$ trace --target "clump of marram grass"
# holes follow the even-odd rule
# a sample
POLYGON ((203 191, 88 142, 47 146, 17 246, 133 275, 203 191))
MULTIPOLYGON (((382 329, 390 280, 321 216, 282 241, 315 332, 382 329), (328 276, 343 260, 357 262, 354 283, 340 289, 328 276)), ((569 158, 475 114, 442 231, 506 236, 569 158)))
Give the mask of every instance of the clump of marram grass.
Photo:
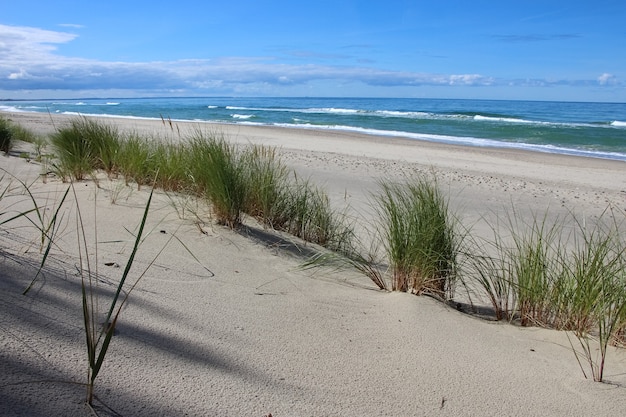
POLYGON ((127 185, 131 182, 135 182, 139 190, 142 185, 151 184, 151 181, 154 177, 154 165, 151 160, 152 152, 150 143, 142 137, 135 133, 131 133, 121 142, 117 160, 117 166, 127 185))
POLYGON ((551 326, 560 320, 558 312, 553 308, 554 297, 558 297, 558 289, 565 285, 562 270, 562 253, 564 242, 561 241, 562 227, 560 221, 548 226, 545 218, 541 221, 535 218, 529 230, 516 230, 513 234, 513 247, 508 254, 508 258, 511 262, 510 269, 515 285, 517 305, 522 326, 533 324, 545 326, 551 326))
POLYGON ((9 151, 12 149, 13 143, 13 133, 10 126, 10 122, 6 119, 0 116, 0 152, 8 155, 9 151))
POLYGON ((82 117, 71 121, 70 126, 59 129, 51 138, 51 144, 55 150, 58 161, 56 168, 58 175, 65 179, 81 180, 93 174, 94 170, 102 169, 110 176, 117 171, 116 160, 121 144, 121 138, 119 132, 113 126, 90 119, 82 117))
POLYGON ((345 221, 345 215, 331 208, 329 199, 324 191, 308 182, 299 180, 277 157, 274 149, 261 146, 239 147, 226 141, 221 135, 196 129, 188 139, 179 143, 147 140, 133 133, 123 140, 116 129, 90 119, 80 118, 72 122, 68 128, 61 129, 53 136, 52 143, 57 153, 57 173, 64 179, 80 180, 92 174, 95 170, 104 169, 111 175, 121 174, 126 182, 135 181, 138 187, 148 183, 167 191, 188 192, 207 199, 211 204, 216 221, 220 224, 235 228, 241 225, 244 213, 257 218, 266 226, 291 233, 307 241, 319 244, 331 249, 339 249, 343 247, 352 231, 345 221))
POLYGON ((533 214, 531 224, 524 223, 514 209, 507 219, 503 229, 499 220, 493 228, 493 239, 476 241, 469 257, 471 267, 467 270, 463 280, 468 290, 485 296, 493 308, 497 320, 518 320, 522 326, 535 325, 559 328, 564 319, 562 308, 554 308, 559 304, 562 293, 568 285, 564 264, 568 239, 565 235, 565 221, 557 219, 549 223, 547 213, 541 218, 533 214))
POLYGON ((0 116, 0 152, 7 154, 11 151, 16 141, 21 141, 31 143, 36 143, 41 140, 36 134, 20 125, 21 124, 14 123, 10 120, 4 117, 0 116))
POLYGON ((248 188, 245 205, 247 214, 258 219, 264 225, 279 230, 283 229, 288 220, 286 216, 289 194, 289 171, 276 154, 275 149, 263 146, 255 145, 245 151, 244 155, 248 188))
POLYGON ((342 252, 349 243, 353 233, 352 227, 346 221, 346 215, 332 208, 328 196, 324 191, 307 180, 300 180, 295 175, 290 183, 283 203, 285 220, 283 229, 289 233, 309 242, 315 243, 334 251, 342 252))
MULTIPOLYGON (((565 317, 567 317, 567 328, 571 328, 579 342, 582 352, 573 349, 577 359, 584 358, 590 369, 593 381, 602 381, 603 377, 608 345, 619 337, 619 333, 626 322, 626 243, 621 236, 622 229, 612 216, 613 221, 607 225, 600 221, 590 228, 579 222, 581 237, 567 261, 567 269, 568 285, 562 296, 565 306, 565 317), (592 342, 597 343, 598 349, 596 354, 592 342)), ((585 378, 588 376, 581 365, 585 378)))
POLYGON ((334 252, 321 253, 305 263, 305 267, 314 267, 323 265, 355 269, 370 278, 379 289, 398 291, 410 291, 416 294, 430 294, 445 300, 451 298, 457 277, 462 244, 465 237, 465 232, 461 233, 457 219, 449 210, 447 201, 439 189, 435 178, 431 179, 424 176, 408 180, 403 183, 394 183, 383 180, 379 182, 381 190, 374 198, 374 207, 380 218, 376 231, 369 230, 367 239, 371 240, 369 250, 365 250, 361 240, 357 237, 352 228, 346 228, 341 240, 342 244, 338 247, 333 248, 334 252), (383 247, 386 255, 383 259, 378 250, 379 245, 383 247))
POLYGON ((7 154, 11 151, 16 141, 19 141, 36 144, 43 142, 41 138, 31 131, 16 123, 10 122, 12 121, 4 117, 0 116, 0 152, 7 154))
POLYGON ((227 142, 223 137, 197 130, 189 141, 188 150, 185 154, 190 159, 188 175, 193 181, 193 188, 197 194, 206 197, 211 203, 217 222, 232 228, 238 227, 242 222, 242 215, 247 214, 257 218, 264 224, 278 230, 282 230, 308 241, 333 249, 342 247, 351 230, 345 224, 340 214, 331 208, 328 196, 320 189, 309 182, 299 180, 294 174, 293 178, 287 169, 276 157, 273 149, 257 146, 243 149, 227 142))
POLYGON ((571 345, 583 372, 587 378, 581 359, 588 364, 593 379, 602 382, 608 344, 618 339, 620 330, 626 322, 626 244, 622 237, 623 226, 615 221, 615 213, 603 214, 593 226, 588 226, 571 215, 566 223, 562 220, 548 221, 547 214, 542 218, 535 216, 530 224, 521 223, 513 212, 505 232, 510 238, 504 240, 502 230, 494 229, 495 240, 487 246, 494 254, 473 254, 474 270, 464 277, 465 284, 471 280, 482 290, 494 308, 497 319, 518 320, 522 326, 535 325, 572 332, 579 342, 580 350, 571 345), (565 226, 574 224, 573 231, 565 226), (604 222, 607 217, 611 218, 612 222, 604 222))
POLYGON ((153 186, 157 187, 166 191, 181 192, 189 191, 191 187, 189 179, 189 168, 188 163, 191 157, 188 147, 184 144, 180 144, 163 141, 157 141, 151 145, 151 151, 147 161, 148 167, 154 178, 152 181, 153 186))
POLYGON ((444 298, 451 293, 456 277, 461 234, 457 230, 457 221, 449 210, 447 201, 439 189, 435 181, 423 176, 400 184, 384 181, 380 182, 381 192, 376 196, 377 208, 381 221, 381 229, 382 239, 392 271, 392 290, 403 291, 411 291, 417 294, 427 293, 444 298))
POLYGON ((9 123, 9 129, 11 130, 12 138, 16 140, 29 143, 38 144, 42 141, 41 137, 30 130, 17 123, 9 123))
POLYGON ((194 187, 197 193, 206 197, 212 204, 214 214, 218 223, 233 228, 238 227, 241 223, 249 190, 246 178, 246 161, 235 146, 227 142, 223 137, 206 133, 197 128, 190 140, 190 176, 194 183, 194 187))

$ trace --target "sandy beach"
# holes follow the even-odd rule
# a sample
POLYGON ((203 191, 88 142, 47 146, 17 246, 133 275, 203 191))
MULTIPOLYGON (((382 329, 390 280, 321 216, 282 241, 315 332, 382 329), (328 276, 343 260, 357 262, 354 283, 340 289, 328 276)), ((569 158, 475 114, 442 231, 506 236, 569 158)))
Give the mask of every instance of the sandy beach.
MULTIPOLYGON (((207 210, 201 204, 190 211, 188 198, 156 192, 147 225, 148 233, 140 248, 131 275, 134 282, 147 267, 147 271, 123 309, 111 347, 95 386, 98 415, 149 416, 451 416, 617 416, 626 410, 626 350, 610 348, 604 384, 585 379, 576 360, 566 333, 533 327, 525 328, 464 314, 431 298, 381 291, 362 274, 327 269, 301 270, 303 259, 288 249, 294 239, 265 231, 252 223, 237 232, 195 218, 207 210)), ((505 149, 455 146, 404 139, 327 131, 234 125, 202 125, 234 142, 275 146, 288 166, 326 189, 336 207, 348 206, 354 216, 372 221, 371 198, 379 179, 400 179, 415 173, 435 173, 454 210, 477 235, 489 236, 489 221, 512 210, 524 218, 547 210, 556 217, 572 212, 590 219, 598 218, 610 203, 620 212, 626 211, 626 166, 625 162, 505 149)), ((76 216, 76 206, 80 207, 91 261, 99 276, 99 292, 112 292, 132 248, 132 233, 140 222, 149 192, 102 178, 98 188, 92 180, 76 184, 64 211, 53 249, 42 276, 28 295, 20 295, 35 275, 41 257, 38 231, 22 222, 0 227, 0 333, 0 415, 41 416, 90 415, 84 402, 87 371, 81 302, 76 216)), ((68 186, 53 177, 42 182, 40 165, 15 156, 0 156, 0 167, 26 183, 49 215, 68 186)), ((160 120, 102 118, 105 122, 165 140, 175 140, 200 124, 175 122, 173 130, 160 120)), ((49 134, 72 119, 68 116, 27 113, 0 114, 38 133, 49 134)), ((8 210, 28 209, 30 202, 13 180, 8 210)))

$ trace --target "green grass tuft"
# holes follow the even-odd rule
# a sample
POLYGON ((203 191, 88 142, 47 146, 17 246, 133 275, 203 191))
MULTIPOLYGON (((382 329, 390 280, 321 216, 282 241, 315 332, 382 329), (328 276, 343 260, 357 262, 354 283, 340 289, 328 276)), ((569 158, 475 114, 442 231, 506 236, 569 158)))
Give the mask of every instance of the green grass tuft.
POLYGON ((256 218, 264 225, 275 229, 284 229, 288 220, 286 216, 286 207, 289 197, 289 176, 290 172, 277 156, 275 149, 262 146, 253 146, 244 153, 243 157, 246 168, 247 195, 245 205, 245 211, 250 215, 256 218))
POLYGON ((51 138, 51 143, 58 159, 57 172, 64 179, 82 180, 91 175, 96 170, 101 169, 111 175, 116 171, 117 165, 116 159, 120 150, 121 142, 119 133, 115 127, 84 117, 82 117, 71 121, 69 127, 59 129, 51 138))
POLYGON ((0 151, 7 155, 11 149, 13 145, 13 133, 11 129, 10 122, 6 119, 0 116, 0 151))
POLYGON ((392 290, 432 294, 443 298, 451 293, 456 278, 457 264, 457 257, 459 253, 460 236, 456 228, 456 221, 449 210, 447 201, 440 191, 435 180, 431 180, 425 177, 419 177, 401 184, 397 184, 384 181, 380 182, 381 192, 376 197, 378 212, 381 219, 381 233, 387 255, 393 271, 392 290))
POLYGON ((195 189, 200 195, 204 195, 211 203, 213 208, 213 213, 218 223, 233 228, 240 226, 249 191, 246 179, 246 161, 235 146, 229 143, 221 136, 204 132, 198 129, 194 133, 190 141, 190 175, 194 182, 195 189))

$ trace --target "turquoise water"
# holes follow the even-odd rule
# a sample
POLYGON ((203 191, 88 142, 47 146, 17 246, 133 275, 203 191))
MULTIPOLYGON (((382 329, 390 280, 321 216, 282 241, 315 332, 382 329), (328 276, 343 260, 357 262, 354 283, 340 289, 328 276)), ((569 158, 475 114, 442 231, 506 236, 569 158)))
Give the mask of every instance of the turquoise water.
POLYGON ((0 102, 0 110, 119 116, 141 118, 206 121, 239 124, 286 126, 307 129, 333 129, 474 146, 507 147, 621 160, 626 161, 626 103, 594 103, 470 100, 333 98, 246 98, 214 97, 203 98, 92 99, 0 102))

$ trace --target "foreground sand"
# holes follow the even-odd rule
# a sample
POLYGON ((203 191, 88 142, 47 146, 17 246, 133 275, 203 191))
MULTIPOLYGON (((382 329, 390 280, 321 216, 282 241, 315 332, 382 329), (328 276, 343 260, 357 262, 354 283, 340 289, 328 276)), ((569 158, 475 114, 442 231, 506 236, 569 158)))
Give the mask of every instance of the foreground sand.
MULTIPOLYGON (((583 379, 565 333, 533 328, 520 328, 464 315, 429 298, 378 291, 367 279, 357 274, 324 270, 300 271, 301 257, 291 254, 289 240, 250 229, 237 233, 197 221, 188 210, 179 218, 185 199, 158 194, 147 227, 152 231, 143 243, 133 270, 135 279, 161 249, 165 247, 127 303, 96 388, 101 415, 162 415, 291 416, 538 415, 621 415, 626 409, 626 352, 611 350, 604 385, 583 379), (197 262, 173 235, 177 236, 202 263, 197 262)), ((325 132, 224 125, 215 128, 232 141, 277 145, 286 161, 300 173, 325 186, 338 206, 347 203, 359 216, 370 217, 368 199, 379 178, 398 178, 409 173, 435 170, 453 205, 480 235, 490 233, 482 219, 501 215, 514 205, 521 217, 548 208, 555 214, 574 211, 593 219, 611 203, 626 210, 626 163, 504 150, 457 147, 394 139, 325 132)), ((85 382, 86 358, 82 329, 75 215, 75 204, 68 204, 44 278, 28 296, 19 295, 35 273, 39 258, 38 237, 32 228, 0 227, 1 346, 0 351, 0 409, 3 415, 89 415, 83 403, 85 387, 67 382, 85 382)), ((85 225, 97 224, 97 239, 89 226, 86 231, 103 293, 112 291, 131 249, 131 232, 140 221, 148 192, 135 192, 104 179, 99 190, 92 182, 76 184, 76 196, 85 225)), ((40 202, 52 205, 68 186, 50 178, 47 184, 37 180, 41 167, 18 158, 2 157, 0 165, 30 184, 40 202)), ((43 133, 53 130, 48 115, 4 114, 14 120, 43 133)), ((169 134, 161 122, 106 119, 144 133, 169 134)), ((11 211, 28 206, 28 199, 13 191, 11 211)), ((68 119, 54 116, 56 127, 68 119)), ((189 125, 176 123, 183 132, 189 125)))

